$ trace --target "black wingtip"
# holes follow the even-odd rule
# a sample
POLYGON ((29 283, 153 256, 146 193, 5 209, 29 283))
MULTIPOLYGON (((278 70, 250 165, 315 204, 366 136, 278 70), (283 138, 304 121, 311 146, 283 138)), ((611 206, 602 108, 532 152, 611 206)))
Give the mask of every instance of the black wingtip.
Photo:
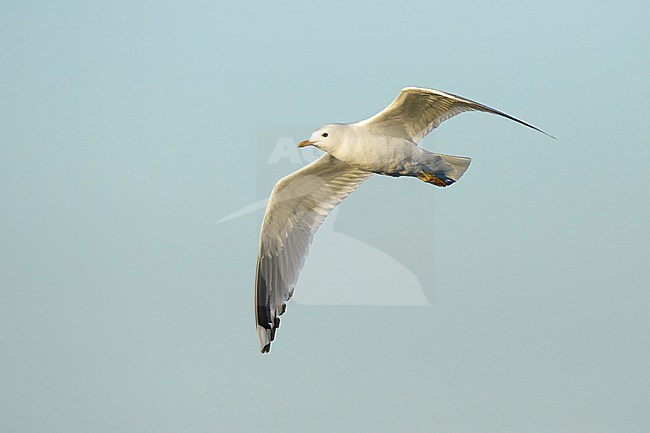
POLYGON ((518 119, 514 117, 501 112, 499 113, 503 115, 509 119, 535 130, 555 140, 557 138, 556 137, 533 125, 518 119))
POLYGON ((531 125, 528 126, 530 126, 534 129, 551 138, 555 140, 557 140, 558 139, 554 136, 538 128, 531 125))
POLYGON ((557 138, 556 137, 533 125, 516 118, 505 113, 495 110, 497 112, 494 114, 498 114, 516 122, 535 130, 555 140, 557 138))

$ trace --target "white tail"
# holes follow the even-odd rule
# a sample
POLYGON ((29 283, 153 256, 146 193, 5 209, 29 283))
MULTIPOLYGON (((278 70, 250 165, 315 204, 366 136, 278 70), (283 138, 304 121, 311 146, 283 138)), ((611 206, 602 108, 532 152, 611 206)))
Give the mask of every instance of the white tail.
POLYGON ((444 170, 446 177, 458 181, 462 175, 466 172, 471 162, 471 158, 467 157, 463 157, 439 154, 438 155, 443 161, 452 166, 453 170, 444 170))

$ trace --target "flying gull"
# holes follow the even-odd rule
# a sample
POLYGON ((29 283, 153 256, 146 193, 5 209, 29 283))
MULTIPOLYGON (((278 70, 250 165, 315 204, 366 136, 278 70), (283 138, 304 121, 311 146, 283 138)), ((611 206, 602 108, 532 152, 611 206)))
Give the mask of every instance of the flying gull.
POLYGON ((263 220, 260 234, 255 289, 256 317, 258 340, 262 354, 268 352, 287 302, 291 297, 308 252, 313 236, 332 209, 336 206, 373 173, 395 177, 410 176, 439 187, 446 187, 458 181, 470 164, 471 158, 432 153, 418 147, 419 141, 444 121, 465 111, 481 111, 504 117, 550 136, 536 127, 502 112, 479 103, 447 92, 413 87, 403 89, 394 101, 384 110, 368 119, 355 123, 326 125, 313 132, 310 138, 299 143, 297 147, 313 146, 325 152, 319 159, 279 180, 272 191, 263 220))

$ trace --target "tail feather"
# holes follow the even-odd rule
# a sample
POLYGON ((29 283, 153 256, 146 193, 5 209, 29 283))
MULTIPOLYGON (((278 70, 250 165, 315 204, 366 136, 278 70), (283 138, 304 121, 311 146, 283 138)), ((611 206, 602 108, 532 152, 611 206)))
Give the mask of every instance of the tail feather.
POLYGON ((446 163, 453 168, 450 170, 445 170, 445 175, 449 178, 453 179, 454 181, 458 181, 462 175, 466 172, 471 162, 471 158, 467 157, 463 157, 440 154, 436 156, 438 156, 446 163))

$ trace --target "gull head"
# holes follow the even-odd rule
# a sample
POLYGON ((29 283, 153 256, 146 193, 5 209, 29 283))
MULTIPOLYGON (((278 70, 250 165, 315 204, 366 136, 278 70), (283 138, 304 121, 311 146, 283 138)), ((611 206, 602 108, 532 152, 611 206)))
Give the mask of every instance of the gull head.
POLYGON ((329 124, 320 128, 313 132, 308 140, 304 140, 299 143, 297 147, 302 148, 308 146, 313 146, 317 148, 330 153, 342 142, 346 132, 345 125, 337 124, 329 124))

